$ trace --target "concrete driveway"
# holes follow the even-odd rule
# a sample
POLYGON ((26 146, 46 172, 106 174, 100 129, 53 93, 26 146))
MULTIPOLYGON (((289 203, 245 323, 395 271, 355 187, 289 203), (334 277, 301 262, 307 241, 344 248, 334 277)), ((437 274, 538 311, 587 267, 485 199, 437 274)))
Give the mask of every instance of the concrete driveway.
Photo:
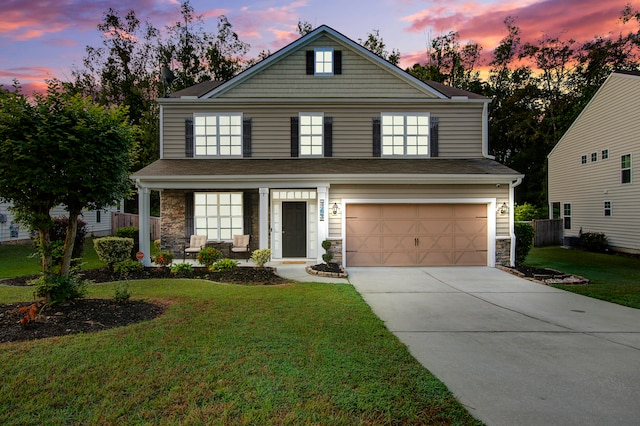
POLYGON ((434 268, 349 268, 350 280, 372 309, 425 367, 441 379, 475 417, 491 425, 640 425, 640 311, 566 292, 522 279, 497 269, 478 267, 438 267, 434 268))

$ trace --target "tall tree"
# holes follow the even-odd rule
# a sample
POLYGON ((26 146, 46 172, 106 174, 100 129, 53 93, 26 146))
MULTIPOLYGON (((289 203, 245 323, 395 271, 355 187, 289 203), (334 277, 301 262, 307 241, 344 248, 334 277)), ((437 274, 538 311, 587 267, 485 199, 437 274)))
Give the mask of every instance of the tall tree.
POLYGON ((395 65, 398 65, 400 58, 400 53, 397 49, 393 49, 390 53, 386 49, 386 45, 383 40, 379 33, 379 30, 375 29, 370 33, 367 34, 367 38, 365 40, 359 39, 358 42, 360 44, 364 47, 382 58, 395 65))
POLYGON ((479 92, 481 88, 480 73, 476 68, 479 64, 480 55, 482 48, 479 44, 470 42, 462 46, 459 41, 459 34, 453 30, 448 33, 434 38, 428 50, 428 59, 425 65, 416 64, 406 71, 422 80, 431 80, 444 83, 454 87, 479 92))
POLYGON ((49 81, 47 95, 35 94, 31 102, 17 87, 15 92, 0 89, 0 199, 13 203, 13 210, 20 221, 38 232, 43 270, 46 274, 68 275, 79 215, 83 209, 98 210, 114 204, 130 191, 129 170, 135 136, 135 128, 128 124, 127 107, 108 108, 96 105, 87 98, 65 90, 59 81, 49 81), (70 214, 60 267, 54 271, 49 230, 52 224, 49 214, 55 205, 63 205, 70 214))

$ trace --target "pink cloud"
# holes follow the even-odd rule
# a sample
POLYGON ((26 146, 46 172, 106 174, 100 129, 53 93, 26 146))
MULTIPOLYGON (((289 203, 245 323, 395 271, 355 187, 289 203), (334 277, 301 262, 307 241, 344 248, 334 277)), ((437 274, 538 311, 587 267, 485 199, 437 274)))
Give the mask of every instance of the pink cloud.
POLYGON ((92 2, 80 0, 61 1, 54 4, 37 0, 10 0, 2 6, 3 11, 0 15, 0 35, 14 41, 23 41, 43 37, 50 34, 68 30, 79 32, 95 30, 103 15, 111 7, 123 16, 130 10, 135 10, 139 19, 143 22, 147 18, 153 22, 169 22, 169 17, 177 16, 178 8, 174 5, 169 4, 159 5, 157 1, 151 0, 112 0, 108 2, 92 2))
MULTIPOLYGON (((468 42, 478 43, 484 48, 482 54, 486 62, 500 41, 506 34, 505 19, 510 16, 515 18, 515 25, 521 29, 521 42, 536 42, 545 34, 552 37, 559 36, 564 40, 574 39, 579 43, 590 40, 597 35, 608 36, 610 32, 616 33, 622 30, 619 20, 620 13, 627 1, 618 2, 595 0, 531 0, 527 2, 512 0, 508 2, 498 2, 486 4, 469 2, 446 2, 434 1, 430 7, 403 18, 409 25, 404 31, 411 33, 433 31, 432 39, 453 30, 459 32, 461 44, 468 42)), ((403 55, 401 58, 403 65, 426 61, 426 53, 415 52, 403 55)), ((632 2, 638 7, 640 2, 636 1, 632 2)))

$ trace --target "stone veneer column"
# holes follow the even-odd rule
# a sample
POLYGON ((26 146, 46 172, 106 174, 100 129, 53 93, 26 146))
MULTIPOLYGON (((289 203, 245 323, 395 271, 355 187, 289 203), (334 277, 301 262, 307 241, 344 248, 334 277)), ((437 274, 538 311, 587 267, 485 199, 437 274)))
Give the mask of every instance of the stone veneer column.
POLYGON ((162 190, 160 198, 160 206, 161 250, 167 250, 172 252, 177 255, 183 253, 184 247, 188 242, 186 239, 190 237, 185 234, 191 234, 191 232, 186 232, 185 197, 186 191, 180 190, 162 190))
POLYGON ((511 265, 511 241, 507 239, 497 239, 496 242, 496 264, 501 266, 510 267, 511 265))

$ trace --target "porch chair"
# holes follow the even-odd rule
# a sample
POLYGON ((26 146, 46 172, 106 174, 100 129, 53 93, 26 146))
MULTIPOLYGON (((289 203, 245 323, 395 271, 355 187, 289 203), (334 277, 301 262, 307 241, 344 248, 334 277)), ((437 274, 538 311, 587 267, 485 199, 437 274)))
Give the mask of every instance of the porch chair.
POLYGON ((249 243, 250 239, 250 235, 234 235, 231 250, 232 253, 246 253, 246 258, 247 263, 250 255, 249 243))
POLYGON ((189 245, 185 247, 184 252, 185 258, 191 254, 196 254, 206 245, 207 241, 207 235, 191 235, 189 245))

